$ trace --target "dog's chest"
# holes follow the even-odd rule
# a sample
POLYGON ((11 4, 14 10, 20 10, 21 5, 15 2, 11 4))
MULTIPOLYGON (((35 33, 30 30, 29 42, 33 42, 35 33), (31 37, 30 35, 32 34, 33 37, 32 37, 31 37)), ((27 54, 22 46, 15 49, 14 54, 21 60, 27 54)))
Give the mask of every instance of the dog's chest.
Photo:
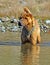
POLYGON ((28 39, 29 39, 31 35, 33 30, 35 29, 33 27, 29 32, 24 26, 22 32, 22 33, 25 38, 28 39))
POLYGON ((24 36, 27 37, 29 34, 29 32, 24 26, 22 31, 24 36))

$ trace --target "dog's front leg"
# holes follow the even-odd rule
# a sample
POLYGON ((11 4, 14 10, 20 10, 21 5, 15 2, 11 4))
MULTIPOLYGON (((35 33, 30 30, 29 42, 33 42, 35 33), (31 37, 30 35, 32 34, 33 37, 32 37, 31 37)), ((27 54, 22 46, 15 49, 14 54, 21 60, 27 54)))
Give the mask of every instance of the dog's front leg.
POLYGON ((30 40, 33 45, 36 45, 37 41, 37 36, 32 36, 30 40))

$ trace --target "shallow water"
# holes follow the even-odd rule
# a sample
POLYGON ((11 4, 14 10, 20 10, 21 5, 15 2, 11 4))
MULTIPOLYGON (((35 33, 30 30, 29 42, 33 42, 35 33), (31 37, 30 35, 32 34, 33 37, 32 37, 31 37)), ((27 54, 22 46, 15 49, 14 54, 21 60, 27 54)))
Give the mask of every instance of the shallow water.
POLYGON ((0 46, 0 65, 21 65, 21 60, 20 56, 21 54, 20 50, 20 46, 4 46, 6 45, 2 46, 4 45, 0 46))
POLYGON ((41 45, 34 46, 30 44, 27 44, 27 43, 23 45, 18 44, 20 45, 12 45, 12 43, 10 41, 8 46, 8 44, 6 45, 0 45, 0 65, 50 65, 50 45, 49 47, 50 43, 45 43, 47 44, 43 43, 45 44, 39 44, 41 45))
POLYGON ((42 41, 40 45, 32 46, 34 45, 29 44, 25 43, 27 44, 21 45, 20 34, 16 32, 14 33, 15 32, 11 32, 1 33, 0 31, 0 65, 50 65, 50 33, 42 33, 41 36, 42 41))

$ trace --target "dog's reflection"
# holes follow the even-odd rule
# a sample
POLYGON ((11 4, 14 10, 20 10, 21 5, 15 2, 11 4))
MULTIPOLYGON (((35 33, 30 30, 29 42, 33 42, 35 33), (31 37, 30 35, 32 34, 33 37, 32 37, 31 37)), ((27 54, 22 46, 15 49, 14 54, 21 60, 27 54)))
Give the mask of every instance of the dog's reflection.
POLYGON ((40 47, 38 46, 34 46, 30 44, 23 44, 21 47, 21 58, 22 62, 21 60, 22 64, 23 65, 39 65, 39 59, 40 47))

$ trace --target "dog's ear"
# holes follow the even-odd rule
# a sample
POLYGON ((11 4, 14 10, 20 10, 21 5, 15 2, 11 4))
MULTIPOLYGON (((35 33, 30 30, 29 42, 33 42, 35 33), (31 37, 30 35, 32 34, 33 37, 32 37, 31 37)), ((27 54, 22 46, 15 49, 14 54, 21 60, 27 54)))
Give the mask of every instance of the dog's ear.
POLYGON ((26 7, 24 7, 24 12, 31 14, 30 10, 26 7))
POLYGON ((24 7, 24 11, 26 15, 27 14, 28 17, 29 15, 32 19, 33 16, 29 9, 26 7, 24 7))
POLYGON ((35 26, 36 21, 35 18, 32 18, 32 26, 35 26))

